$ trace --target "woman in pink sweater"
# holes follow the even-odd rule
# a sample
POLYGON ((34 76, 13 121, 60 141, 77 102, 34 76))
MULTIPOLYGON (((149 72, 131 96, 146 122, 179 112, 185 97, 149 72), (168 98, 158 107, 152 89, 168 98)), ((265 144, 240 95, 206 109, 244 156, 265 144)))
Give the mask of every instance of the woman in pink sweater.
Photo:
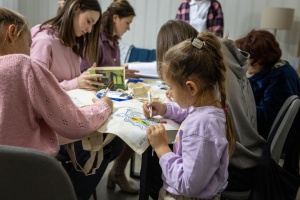
POLYGON ((0 144, 25 147, 35 149, 46 153, 55 156, 59 149, 59 145, 57 135, 72 139, 80 139, 96 130, 106 121, 112 110, 113 105, 109 98, 95 99, 93 105, 82 108, 78 108, 58 83, 56 78, 48 70, 32 60, 29 56, 32 41, 28 25, 24 17, 17 13, 2 7, 0 10, 0 24, 1 28, 0 39, 2 46, 0 49, 0 90, 1 94, 0 103, 0 144))
MULTIPOLYGON (((98 45, 100 25, 101 9, 98 0, 67 0, 62 8, 55 17, 46 21, 42 24, 34 26, 31 30, 32 39, 31 52, 31 57, 51 72, 56 78, 61 86, 65 90, 70 90, 79 88, 91 90, 97 90, 95 86, 101 82, 94 81, 96 77, 100 77, 102 74, 90 74, 88 70, 81 74, 80 69, 81 58, 85 58, 90 63, 97 61, 98 51, 98 45)), ((94 191, 102 177, 109 163, 120 154, 124 147, 124 143, 120 138, 116 137, 108 144, 103 149, 103 159, 100 166, 96 171, 94 175, 87 176, 82 172, 78 171, 74 166, 66 166, 66 169, 71 179, 77 195, 80 200, 88 200, 94 191)), ((74 146, 77 162, 80 166, 84 166, 90 157, 90 151, 83 150, 81 141, 76 141, 74 146)), ((60 148, 59 155, 69 160, 71 159, 64 147, 60 148)))

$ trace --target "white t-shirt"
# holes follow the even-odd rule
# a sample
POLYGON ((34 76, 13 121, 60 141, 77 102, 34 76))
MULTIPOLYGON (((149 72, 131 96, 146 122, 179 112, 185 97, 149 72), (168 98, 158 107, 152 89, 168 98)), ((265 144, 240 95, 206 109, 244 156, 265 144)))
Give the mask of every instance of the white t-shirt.
POLYGON ((211 1, 209 0, 203 0, 199 1, 191 0, 190 5, 190 14, 189 12, 190 18, 190 25, 194 27, 198 32, 201 32, 207 30, 207 25, 206 27, 207 20, 207 16, 209 8, 211 4, 211 1))

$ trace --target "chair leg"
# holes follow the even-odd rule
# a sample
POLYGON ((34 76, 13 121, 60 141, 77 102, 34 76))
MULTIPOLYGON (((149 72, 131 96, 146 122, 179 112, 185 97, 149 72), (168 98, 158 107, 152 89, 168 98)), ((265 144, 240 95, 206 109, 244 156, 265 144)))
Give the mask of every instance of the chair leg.
POLYGON ((97 200, 97 195, 96 188, 93 193, 93 199, 96 200, 97 200))

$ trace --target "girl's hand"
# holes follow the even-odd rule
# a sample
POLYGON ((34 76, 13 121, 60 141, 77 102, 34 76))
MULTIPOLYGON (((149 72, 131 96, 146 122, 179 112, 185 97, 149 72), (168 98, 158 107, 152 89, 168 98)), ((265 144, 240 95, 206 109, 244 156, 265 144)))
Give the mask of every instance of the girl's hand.
POLYGON ((160 123, 158 124, 149 126, 146 131, 148 139, 151 145, 154 149, 156 153, 159 158, 166 153, 171 152, 171 150, 168 145, 168 141, 166 132, 165 128, 162 123, 161 125, 160 123))
POLYGON ((112 100, 108 97, 103 97, 101 99, 95 98, 92 99, 92 100, 94 103, 100 101, 106 102, 108 104, 112 111, 113 111, 113 104, 112 100))
POLYGON ((100 74, 91 74, 90 75, 89 70, 88 70, 84 72, 76 79, 78 80, 79 88, 83 89, 92 90, 97 90, 99 89, 95 86, 98 85, 98 86, 102 85, 102 83, 98 81, 96 81, 97 79, 102 77, 102 75, 100 74))
POLYGON ((143 112, 145 117, 149 118, 150 116, 150 112, 149 108, 152 107, 152 116, 160 115, 163 116, 165 114, 167 109, 166 104, 158 102, 149 102, 151 103, 146 102, 148 103, 144 103, 142 109, 143 107, 143 112))

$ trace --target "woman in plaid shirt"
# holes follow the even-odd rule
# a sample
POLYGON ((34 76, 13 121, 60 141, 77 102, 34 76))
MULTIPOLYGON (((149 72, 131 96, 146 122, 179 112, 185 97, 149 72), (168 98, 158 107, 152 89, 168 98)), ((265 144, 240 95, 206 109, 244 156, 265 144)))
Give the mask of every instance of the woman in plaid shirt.
POLYGON ((199 32, 201 32, 207 30, 218 36, 223 37, 224 25, 224 19, 222 10, 221 5, 218 1, 214 0, 183 0, 177 11, 176 18, 176 19, 180 19, 189 23, 199 32))

